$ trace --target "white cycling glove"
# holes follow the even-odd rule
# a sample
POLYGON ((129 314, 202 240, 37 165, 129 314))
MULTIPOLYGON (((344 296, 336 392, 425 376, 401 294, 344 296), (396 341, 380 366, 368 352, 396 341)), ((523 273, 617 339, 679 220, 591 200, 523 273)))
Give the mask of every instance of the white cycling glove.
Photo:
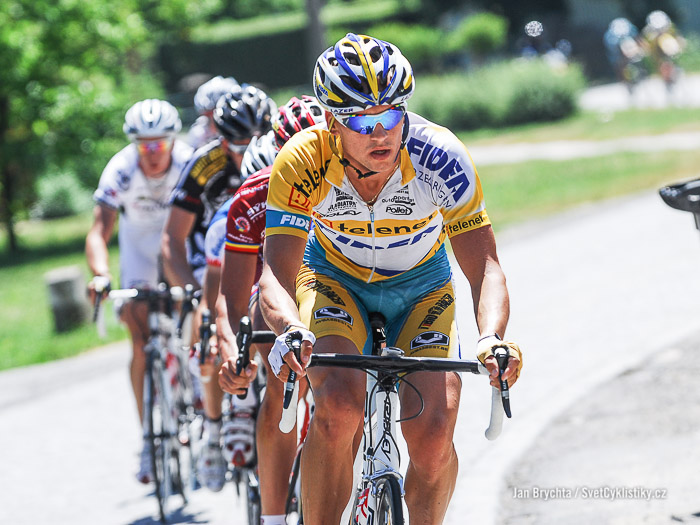
POLYGON ((278 336, 277 337, 268 357, 268 361, 273 372, 277 376, 279 375, 281 368, 284 363, 283 356, 290 351, 290 349, 285 342, 288 335, 295 332, 299 332, 302 336, 302 341, 309 341, 313 345, 316 341, 315 335, 309 330, 299 327, 294 327, 294 329, 286 332, 278 336))

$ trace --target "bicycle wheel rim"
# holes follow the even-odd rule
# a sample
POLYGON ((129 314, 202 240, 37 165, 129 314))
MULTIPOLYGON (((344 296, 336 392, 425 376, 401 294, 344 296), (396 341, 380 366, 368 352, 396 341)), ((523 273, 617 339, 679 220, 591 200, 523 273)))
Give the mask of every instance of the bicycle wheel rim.
POLYGON ((174 431, 172 409, 166 388, 163 364, 159 359, 154 359, 152 369, 152 383, 155 387, 155 395, 152 414, 153 445, 152 449, 154 477, 156 478, 156 495, 161 513, 161 521, 165 522, 169 513, 168 502, 169 498, 173 493, 173 483, 182 485, 175 476, 179 476, 179 465, 178 450, 175 445, 176 434, 174 431))
POLYGON ((159 516, 161 521, 165 523, 166 515, 166 511, 163 499, 161 497, 163 490, 163 481, 164 481, 161 457, 160 436, 162 432, 162 421, 160 417, 157 397, 160 397, 160 384, 158 380, 158 369, 157 360, 154 358, 153 351, 147 351, 147 366, 145 380, 146 381, 145 390, 147 394, 146 413, 146 420, 148 427, 146 438, 149 442, 150 450, 151 469, 155 488, 154 493, 158 503, 159 516))
POLYGON ((401 490, 398 481, 392 477, 387 477, 379 480, 377 484, 376 508, 377 512, 376 521, 377 525, 404 525, 404 520, 402 503, 401 498, 401 490))

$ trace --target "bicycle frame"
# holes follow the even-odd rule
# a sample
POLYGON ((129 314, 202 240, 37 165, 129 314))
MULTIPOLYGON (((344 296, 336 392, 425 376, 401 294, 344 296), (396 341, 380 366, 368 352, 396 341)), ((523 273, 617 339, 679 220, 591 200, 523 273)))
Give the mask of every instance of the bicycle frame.
MULTIPOLYGON (((351 519, 351 524, 368 525, 376 523, 375 517, 378 512, 378 480, 387 476, 395 477, 399 485, 401 498, 404 494, 403 477, 400 473, 400 455, 397 440, 397 417, 399 402, 397 383, 398 379, 394 376, 380 372, 376 379, 372 374, 368 375, 365 399, 364 428, 361 451, 363 458, 362 476, 358 486, 351 519), (381 412, 376 408, 381 406, 381 412)), ((404 353, 394 348, 383 348, 382 355, 401 355, 404 353)))

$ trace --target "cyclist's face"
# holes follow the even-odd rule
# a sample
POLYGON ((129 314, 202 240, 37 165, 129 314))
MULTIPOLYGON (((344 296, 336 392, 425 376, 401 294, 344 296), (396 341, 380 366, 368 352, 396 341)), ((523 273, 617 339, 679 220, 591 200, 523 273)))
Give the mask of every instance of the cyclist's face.
POLYGON ((222 142, 228 156, 237 168, 240 171, 244 154, 252 139, 250 137, 246 139, 232 141, 227 139, 223 139, 222 142))
MULTIPOLYGON (((358 164, 379 173, 393 171, 401 143, 403 128, 403 119, 389 130, 385 129, 381 123, 376 124, 372 132, 368 134, 359 133, 343 125, 337 119, 332 130, 339 135, 343 150, 343 155, 353 164, 358 164)), ((383 105, 370 108, 359 114, 364 115, 376 115, 391 109, 390 105, 383 105)))
POLYGON ((145 175, 156 175, 162 173, 167 170, 170 164, 173 142, 173 138, 169 137, 157 137, 146 139, 137 139, 136 144, 139 155, 139 163, 145 175))

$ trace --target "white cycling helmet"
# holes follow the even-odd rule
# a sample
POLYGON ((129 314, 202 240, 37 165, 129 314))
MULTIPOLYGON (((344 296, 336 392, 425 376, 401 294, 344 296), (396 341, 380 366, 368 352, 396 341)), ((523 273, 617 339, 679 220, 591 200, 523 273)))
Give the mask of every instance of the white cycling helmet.
POLYGON ((244 154, 241 166, 241 178, 244 180, 261 169, 271 165, 274 161, 278 152, 275 142, 274 130, 271 130, 267 133, 259 137, 253 137, 244 154))
POLYGON ((314 92, 319 101, 327 110, 336 115, 360 112, 374 106, 389 104, 400 104, 408 100, 413 93, 415 82, 410 64, 395 45, 369 36, 350 33, 320 55, 316 63, 313 80, 314 92))
POLYGON ((224 77, 219 75, 202 84, 198 89, 194 97, 194 106, 200 115, 208 111, 213 111, 219 99, 225 94, 241 88, 239 84, 233 77, 224 77))
POLYGON ((137 138, 147 138, 168 136, 176 134, 181 130, 182 124, 177 109, 167 101, 156 99, 146 99, 135 104, 127 111, 123 128, 124 132, 130 140, 137 138))

